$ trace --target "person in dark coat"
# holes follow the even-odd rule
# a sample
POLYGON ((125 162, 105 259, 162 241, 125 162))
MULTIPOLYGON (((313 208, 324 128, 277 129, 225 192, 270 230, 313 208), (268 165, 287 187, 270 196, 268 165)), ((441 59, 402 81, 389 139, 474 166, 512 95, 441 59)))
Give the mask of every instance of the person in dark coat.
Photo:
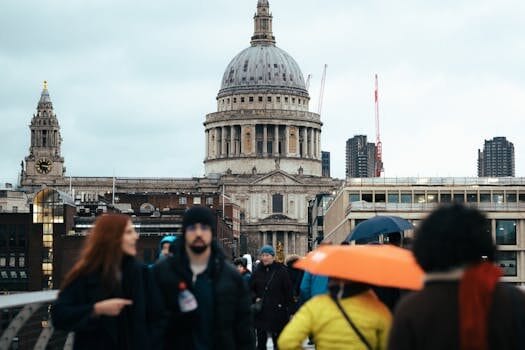
POLYGON ((128 216, 112 214, 99 217, 87 238, 87 243, 82 252, 79 260, 65 278, 57 299, 51 309, 52 323, 55 328, 75 332, 74 349, 94 349, 98 350, 111 349, 145 349, 149 347, 149 340, 145 309, 144 278, 145 268, 135 260, 137 234, 128 216))
POLYGON ((234 259, 234 264, 238 271, 241 275, 242 276, 244 281, 248 284, 251 278, 251 273, 249 269, 247 267, 248 263, 246 258, 242 257, 241 257, 234 259))
POLYGON ((388 349, 393 350, 432 350, 436 349, 459 350, 500 350, 525 349, 525 294, 515 287, 501 283, 502 270, 495 265, 495 247, 486 217, 476 209, 457 205, 453 205, 439 208, 429 215, 416 232, 413 248, 414 254, 418 263, 426 273, 424 289, 401 299, 395 311, 388 349))
POLYGON ((213 237, 216 219, 209 208, 195 206, 186 211, 183 218, 183 238, 176 240, 172 247, 173 255, 153 266, 154 278, 161 293, 164 307, 167 311, 165 318, 163 341, 165 349, 204 350, 204 349, 253 350, 255 346, 252 317, 250 308, 251 302, 249 291, 241 276, 231 263, 227 262, 224 254, 213 237))
POLYGON ((266 345, 268 334, 270 334, 274 345, 274 349, 277 349, 277 340, 282 330, 289 320, 290 316, 290 307, 293 301, 293 296, 292 286, 288 272, 285 266, 275 261, 275 252, 273 247, 266 245, 261 248, 260 253, 260 258, 261 262, 255 271, 253 272, 250 284, 254 302, 258 302, 262 303, 261 310, 255 313, 255 325, 257 337, 257 349, 260 350, 266 349, 266 345))
POLYGON ((292 286, 292 292, 293 302, 290 308, 290 313, 291 315, 295 314, 300 306, 300 285, 303 277, 304 271, 293 267, 294 263, 300 259, 299 255, 293 254, 288 256, 285 260, 285 264, 290 277, 290 279, 292 286))

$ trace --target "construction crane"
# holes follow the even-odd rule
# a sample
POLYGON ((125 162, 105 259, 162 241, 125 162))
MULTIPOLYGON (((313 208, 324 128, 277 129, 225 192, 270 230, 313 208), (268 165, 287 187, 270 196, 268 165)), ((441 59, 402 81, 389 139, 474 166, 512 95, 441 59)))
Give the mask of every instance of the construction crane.
POLYGON ((318 114, 321 114, 323 101, 325 84, 326 76, 327 64, 324 65, 324 66, 321 83, 320 94, 318 104, 318 114))
POLYGON ((308 90, 310 85, 310 81, 312 76, 311 74, 308 74, 306 81, 306 90, 308 90))
POLYGON ((375 74, 375 89, 374 93, 375 107, 375 116, 376 138, 375 161, 375 170, 374 168, 375 177, 380 177, 384 171, 382 159, 382 144, 380 136, 380 128, 379 105, 378 81, 378 76, 379 75, 375 74))

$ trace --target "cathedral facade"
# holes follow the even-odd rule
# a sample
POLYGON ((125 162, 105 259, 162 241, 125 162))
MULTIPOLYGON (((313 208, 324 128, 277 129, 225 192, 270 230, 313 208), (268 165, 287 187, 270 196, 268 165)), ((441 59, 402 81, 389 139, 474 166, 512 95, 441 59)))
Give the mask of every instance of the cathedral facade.
POLYGON ((144 178, 79 177, 66 175, 64 161, 61 155, 61 135, 58 121, 45 83, 37 108, 30 125, 31 145, 21 171, 21 187, 33 193, 44 185, 68 192, 80 202, 97 200, 110 193, 137 192, 174 192, 194 195, 220 193, 223 201, 234 203, 240 207, 240 231, 246 252, 255 253, 262 244, 282 244, 284 253, 306 254, 308 246, 308 203, 319 194, 331 193, 341 186, 341 181, 321 176, 321 135, 322 125, 319 114, 309 112, 310 99, 300 67, 288 53, 277 47, 272 31, 272 18, 268 0, 259 0, 254 18, 254 32, 249 46, 234 57, 224 72, 221 87, 217 95, 217 111, 206 115, 204 125, 206 148, 204 157, 205 175, 201 178, 144 178))

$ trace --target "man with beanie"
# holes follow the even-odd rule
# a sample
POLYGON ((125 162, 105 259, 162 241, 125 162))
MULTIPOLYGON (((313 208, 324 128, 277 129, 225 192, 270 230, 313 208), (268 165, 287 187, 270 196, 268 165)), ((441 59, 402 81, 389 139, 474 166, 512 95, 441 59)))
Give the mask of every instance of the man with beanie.
POLYGON ((183 237, 175 241, 172 248, 173 255, 165 259, 154 267, 154 275, 167 311, 163 340, 165 349, 193 349, 197 350, 220 349, 254 349, 254 341, 250 308, 251 302, 249 292, 242 278, 233 266, 227 262, 221 249, 213 238, 216 219, 211 210, 205 207, 193 206, 186 211, 183 218, 183 237))
POLYGON ((274 345, 274 349, 277 349, 277 340, 282 330, 290 318, 290 307, 293 301, 293 295, 292 286, 288 272, 285 266, 275 261, 275 251, 272 246, 266 245, 259 250, 261 263, 253 273, 250 283, 254 304, 259 306, 253 308, 255 313, 255 324, 257 336, 257 350, 265 350, 266 346, 268 334, 270 334, 274 345))

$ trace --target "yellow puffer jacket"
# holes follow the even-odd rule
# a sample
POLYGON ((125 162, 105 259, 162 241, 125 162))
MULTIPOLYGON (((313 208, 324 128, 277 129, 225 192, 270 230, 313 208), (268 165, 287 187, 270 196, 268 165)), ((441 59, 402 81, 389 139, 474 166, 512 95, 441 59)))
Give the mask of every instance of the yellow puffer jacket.
MULTIPOLYGON (((302 349, 302 344, 309 334, 313 335, 317 350, 357 350, 366 349, 365 345, 348 323, 335 303, 329 295, 321 295, 312 299, 302 306, 283 330, 278 341, 279 350, 295 350, 302 349)), ((374 350, 382 350, 387 348, 387 341, 392 319, 390 312, 372 291, 367 291, 341 300, 341 305, 354 323, 371 345, 374 350)))

